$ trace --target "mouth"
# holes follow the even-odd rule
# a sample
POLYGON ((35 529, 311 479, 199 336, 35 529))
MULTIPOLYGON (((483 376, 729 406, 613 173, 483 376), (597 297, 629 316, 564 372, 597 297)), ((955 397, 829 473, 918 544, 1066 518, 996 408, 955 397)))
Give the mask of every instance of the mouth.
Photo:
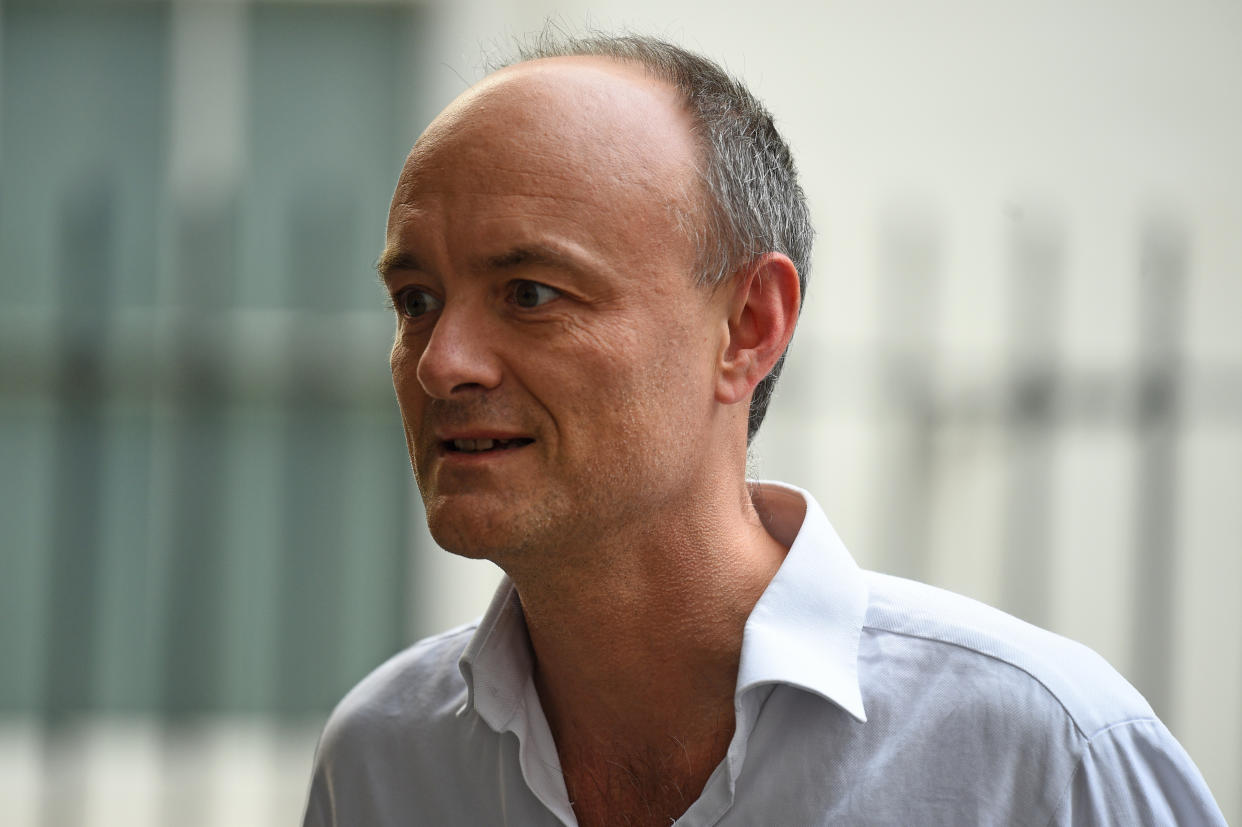
POLYGON ((444 440, 441 444, 444 450, 449 453, 472 454, 513 450, 535 442, 532 438, 519 437, 506 439, 480 438, 467 438, 444 440))

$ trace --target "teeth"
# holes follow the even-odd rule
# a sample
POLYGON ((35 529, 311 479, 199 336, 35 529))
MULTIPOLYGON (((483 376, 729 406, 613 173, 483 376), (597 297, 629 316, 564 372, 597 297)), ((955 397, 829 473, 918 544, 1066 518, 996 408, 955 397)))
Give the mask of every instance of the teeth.
POLYGON ((529 438, 518 437, 510 439, 480 438, 476 439, 462 438, 452 439, 450 443, 453 450, 460 452, 481 452, 496 449, 504 449, 521 447, 534 441, 529 438))
POLYGON ((455 448, 460 451, 466 451, 470 452, 491 450, 495 445, 495 440, 488 438, 480 439, 455 439, 453 442, 455 448))

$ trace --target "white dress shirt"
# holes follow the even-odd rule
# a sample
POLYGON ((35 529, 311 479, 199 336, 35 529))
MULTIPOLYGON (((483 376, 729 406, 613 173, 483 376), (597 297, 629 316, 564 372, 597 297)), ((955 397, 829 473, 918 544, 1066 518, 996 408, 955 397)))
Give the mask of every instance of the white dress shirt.
MULTIPOLYGON (((797 538, 745 625, 735 697, 735 731, 725 757, 677 825, 1156 825, 1225 825, 1197 768, 1136 690, 1092 650, 966 598, 925 585, 859 570, 814 500, 802 490, 776 483, 758 483, 771 533, 797 538)), ((480 621, 419 642, 382 665, 347 695, 330 717, 319 746, 304 825, 576 825, 556 751, 533 681, 530 645, 516 591, 506 579, 480 621)))

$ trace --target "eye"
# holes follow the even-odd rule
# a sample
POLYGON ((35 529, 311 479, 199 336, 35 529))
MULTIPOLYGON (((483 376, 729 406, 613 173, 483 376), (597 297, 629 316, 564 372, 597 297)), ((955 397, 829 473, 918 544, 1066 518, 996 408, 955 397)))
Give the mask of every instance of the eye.
POLYGON ((394 306, 398 313, 408 318, 417 318, 441 308, 443 303, 437 297, 423 289, 415 287, 408 287, 399 291, 394 297, 394 306))
POLYGON ((512 300, 521 308, 535 308, 562 295, 559 291, 551 287, 537 282, 525 280, 515 281, 512 287, 512 300))

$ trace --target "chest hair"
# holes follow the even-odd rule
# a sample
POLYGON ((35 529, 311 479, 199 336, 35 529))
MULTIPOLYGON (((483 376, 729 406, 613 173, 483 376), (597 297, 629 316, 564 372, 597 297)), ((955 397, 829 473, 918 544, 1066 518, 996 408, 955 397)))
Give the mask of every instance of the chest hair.
POLYGON ((682 815, 695 801, 727 748, 729 733, 723 733, 704 748, 691 749, 680 739, 669 736, 667 743, 636 750, 565 750, 561 760, 568 794, 580 827, 595 827, 599 825, 634 825, 666 827, 682 815))

